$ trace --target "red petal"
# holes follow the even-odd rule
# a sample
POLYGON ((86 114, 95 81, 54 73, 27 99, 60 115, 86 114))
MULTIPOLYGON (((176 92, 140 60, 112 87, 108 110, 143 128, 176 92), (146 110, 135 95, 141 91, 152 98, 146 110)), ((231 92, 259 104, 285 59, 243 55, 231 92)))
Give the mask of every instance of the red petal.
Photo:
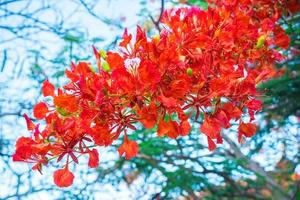
POLYGON ((163 120, 165 119, 161 119, 158 125, 158 128, 157 133, 158 137, 162 137, 166 135, 167 134, 169 130, 168 123, 163 120))
POLYGON ((30 146, 35 143, 34 142, 30 137, 20 137, 17 141, 15 145, 15 146, 18 150, 19 147, 26 146, 30 146))
POLYGON ((42 90, 43 96, 47 97, 45 96, 52 96, 53 98, 54 94, 55 88, 53 84, 52 84, 46 79, 43 83, 42 88, 42 90))
POLYGON ((59 187, 68 187, 73 184, 74 177, 73 173, 68 170, 68 168, 63 168, 65 169, 60 169, 55 171, 53 175, 54 181, 55 184, 59 187))
POLYGON ((275 45, 284 49, 288 49, 290 43, 290 39, 288 35, 285 34, 284 30, 280 27, 281 28, 277 28, 279 29, 279 33, 275 33, 275 45))
POLYGON ((74 162, 78 164, 78 159, 77 158, 73 152, 69 152, 69 154, 74 162))
POLYGON ((258 111, 262 109, 262 101, 254 99, 253 99, 249 101, 248 101, 246 105, 248 108, 249 109, 256 111, 258 111))
POLYGON ((97 91, 96 96, 94 101, 96 102, 94 103, 98 103, 96 104, 101 105, 103 101, 104 95, 102 91, 97 91))
POLYGON ((32 139, 33 138, 27 137, 20 137, 17 141, 15 145, 16 151, 13 155, 12 157, 14 162, 17 161, 22 161, 22 162, 30 160, 30 159, 32 155, 32 148, 35 143, 32 139))
POLYGON ((127 28, 126 28, 123 34, 123 39, 119 44, 119 46, 124 47, 126 47, 130 42, 132 38, 132 35, 130 34, 128 34, 127 28))
POLYGON ((76 112, 78 108, 78 102, 77 98, 73 95, 65 94, 61 94, 55 97, 54 98, 54 103, 57 107, 62 108, 66 111, 72 113, 72 112, 76 112))
POLYGON ((216 139, 218 134, 220 134, 221 128, 221 126, 218 121, 207 117, 204 120, 204 121, 200 129, 200 131, 206 135, 211 138, 216 139))
POLYGON ((89 159, 88 163, 89 167, 93 168, 97 168, 99 165, 99 154, 97 150, 95 149, 93 149, 93 150, 89 152, 89 159))
POLYGON ((157 88, 156 85, 161 80, 161 76, 163 76, 159 73, 159 69, 155 66, 155 64, 147 60, 148 61, 143 61, 141 62, 139 68, 138 66, 139 81, 141 82, 142 86, 147 87, 154 90, 157 88))
POLYGON ((37 103, 34 107, 33 110, 33 114, 36 119, 43 119, 49 111, 47 106, 46 103, 42 102, 39 102, 41 103, 37 103))
POLYGON ((231 119, 235 119, 236 120, 240 118, 242 114, 242 111, 237 107, 233 106, 233 104, 229 102, 228 102, 223 105, 223 109, 228 117, 231 119))
POLYGON ((208 148, 211 152, 212 151, 216 148, 216 145, 213 140, 209 137, 207 137, 208 144, 208 148))
POLYGON ((112 52, 108 52, 107 54, 107 58, 106 60, 110 67, 110 69, 114 70, 113 69, 121 68, 124 64, 124 59, 117 53, 112 52))
POLYGON ((99 54, 98 51, 95 46, 92 46, 96 60, 98 69, 98 73, 99 72, 101 71, 101 59, 99 54))
POLYGON ((219 135, 218 133, 217 138, 217 144, 222 144, 223 143, 223 139, 220 133, 219 135))
POLYGON ((42 171, 42 164, 40 163, 35 164, 32 168, 32 170, 37 170, 41 173, 39 174, 43 174, 42 171))
POLYGON ((35 129, 35 125, 34 124, 29 117, 25 114, 22 116, 25 118, 27 126, 27 129, 30 130, 30 131, 35 129))
POLYGON ((179 135, 178 130, 178 126, 177 122, 173 122, 173 121, 169 119, 168 122, 165 122, 164 119, 161 119, 158 125, 157 135, 160 137, 162 137, 166 135, 169 137, 174 139, 178 137, 179 135))
POLYGON ((142 123, 145 128, 149 129, 154 127, 156 123, 157 119, 157 113, 156 106, 153 104, 152 104, 147 107, 143 107, 142 109, 137 111, 138 115, 142 118, 139 121, 142 123))
POLYGON ((158 99, 163 105, 164 106, 168 108, 172 108, 177 106, 178 103, 177 102, 175 98, 171 97, 167 97, 162 94, 158 97, 158 99))
POLYGON ((218 110, 216 114, 215 113, 215 118, 219 121, 221 126, 225 128, 229 128, 230 126, 229 120, 226 114, 223 110, 219 109, 218 110))
POLYGON ((183 121, 180 125, 181 129, 181 135, 184 136, 188 135, 191 129, 190 122, 189 124, 188 120, 183 121))

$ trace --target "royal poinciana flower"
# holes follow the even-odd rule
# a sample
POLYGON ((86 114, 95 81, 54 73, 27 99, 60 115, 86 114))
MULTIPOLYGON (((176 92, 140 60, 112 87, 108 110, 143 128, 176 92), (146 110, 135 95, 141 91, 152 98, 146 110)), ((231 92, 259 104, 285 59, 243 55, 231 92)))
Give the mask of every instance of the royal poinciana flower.
POLYGON ((45 127, 42 131, 24 114, 28 130, 32 131, 32 136, 19 138, 16 144, 16 151, 13 157, 14 161, 33 163, 33 168, 42 171, 42 167, 52 161, 63 162, 62 168, 54 172, 54 183, 60 187, 67 187, 73 183, 74 175, 69 170, 69 164, 78 163, 78 156, 85 154, 89 157, 88 166, 93 168, 99 165, 99 155, 96 146, 109 146, 116 140, 123 136, 123 143, 118 150, 120 156, 125 155, 125 159, 130 159, 138 154, 138 144, 129 138, 127 134, 137 129, 140 122, 147 129, 157 126, 157 136, 174 138, 186 136, 191 130, 191 122, 196 121, 202 124, 199 131, 207 137, 209 150, 214 150, 217 143, 222 143, 221 130, 230 128, 232 122, 239 124, 237 140, 242 141, 244 137, 252 137, 256 131, 256 126, 253 122, 256 112, 261 111, 261 102, 257 99, 260 95, 256 89, 256 84, 281 74, 275 70, 274 64, 285 59, 276 48, 286 49, 289 45, 289 38, 281 27, 276 23, 285 8, 284 1, 246 0, 243 1, 218 1, 206 11, 193 7, 166 10, 163 14, 161 21, 165 26, 158 35, 150 37, 138 26, 135 39, 125 30, 119 49, 105 53, 94 48, 97 65, 97 70, 87 62, 72 63, 66 74, 70 82, 58 90, 46 79, 42 86, 42 94, 48 98, 52 98, 52 103, 38 102, 33 109, 33 115, 36 119, 44 121, 45 127), (250 120, 243 121, 248 114, 250 120))

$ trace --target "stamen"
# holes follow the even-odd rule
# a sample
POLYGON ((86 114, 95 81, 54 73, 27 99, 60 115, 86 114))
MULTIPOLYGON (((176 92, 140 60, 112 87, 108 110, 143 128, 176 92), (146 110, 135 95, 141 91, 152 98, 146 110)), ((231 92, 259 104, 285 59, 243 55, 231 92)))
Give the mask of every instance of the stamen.
POLYGON ((138 70, 137 72, 139 65, 140 67, 140 62, 141 62, 140 58, 136 57, 134 58, 128 58, 124 61, 125 67, 128 72, 134 76, 138 76, 138 70))

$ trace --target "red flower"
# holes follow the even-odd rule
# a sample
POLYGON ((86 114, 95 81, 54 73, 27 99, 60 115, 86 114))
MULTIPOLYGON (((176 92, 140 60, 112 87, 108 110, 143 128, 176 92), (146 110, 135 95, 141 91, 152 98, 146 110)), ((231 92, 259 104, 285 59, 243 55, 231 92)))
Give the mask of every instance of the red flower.
POLYGON ((53 175, 54 181, 55 184, 59 187, 68 187, 73 184, 74 177, 73 173, 69 171, 68 167, 63 168, 65 169, 60 169, 55 171, 53 175))
POLYGON ((131 158, 136 156, 138 152, 138 144, 134 141, 129 140, 126 134, 124 137, 124 141, 122 145, 119 147, 118 151, 120 156, 122 156, 125 152, 125 157, 127 160, 131 159, 131 158))
POLYGON ((112 144, 113 140, 113 133, 110 132, 108 126, 104 126, 96 125, 90 130, 90 134, 93 139, 95 143, 96 144, 100 146, 108 146, 112 144))
POLYGON ((138 146, 137 142, 129 140, 126 134, 127 129, 137 130, 136 122, 141 122, 145 128, 152 128, 158 123, 157 136, 175 138, 189 134, 191 127, 189 122, 195 112, 196 121, 205 116, 200 131, 206 135, 209 150, 216 149, 216 143, 222 143, 221 130, 231 127, 231 120, 239 121, 238 138, 240 142, 243 136, 250 137, 254 135, 257 128, 253 123, 242 123, 242 115, 250 115, 250 122, 255 118, 254 114, 262 109, 262 103, 256 98, 261 95, 256 89, 257 84, 280 74, 274 67, 274 63, 284 58, 275 47, 287 48, 289 44, 289 39, 282 28, 277 25, 277 21, 286 6, 280 2, 275 4, 271 1, 231 1, 208 1, 214 2, 214 6, 204 11, 196 7, 169 9, 164 12, 161 20, 164 25, 159 35, 149 38, 144 30, 137 26, 135 41, 126 29, 119 45, 119 51, 110 51, 106 54, 100 55, 97 49, 93 47, 98 69, 96 73, 90 62, 71 63, 71 69, 65 71, 70 82, 55 92, 54 86, 47 80, 43 81, 42 90, 43 96, 53 96, 53 101, 48 104, 41 102, 34 106, 33 111, 35 119, 45 119, 45 128, 40 131, 38 125, 34 125, 27 115, 24 115, 28 129, 32 132, 32 137, 21 137, 17 142, 13 160, 34 163, 33 169, 39 170, 56 156, 59 163, 65 161, 66 168, 55 171, 54 176, 55 183, 62 188, 72 184, 74 176, 68 169, 68 163, 79 163, 77 157, 83 154, 89 155, 88 166, 97 167, 99 163, 99 155, 96 149, 91 150, 89 145, 102 146, 109 146, 124 133, 124 143, 117 149, 121 157, 124 153, 127 160, 138 154, 138 146), (166 121, 164 120, 166 116, 170 118, 166 121), (47 104, 53 108, 49 110, 47 104), (265 9, 256 9, 260 7, 265 9))
POLYGON ((230 120, 230 119, 226 113, 226 111, 225 113, 222 109, 218 109, 215 113, 214 116, 215 118, 218 122, 223 128, 229 128, 231 126, 229 122, 230 120))
POLYGON ((47 106, 46 103, 42 102, 39 102, 41 103, 37 103, 34 107, 33 110, 33 114, 36 119, 41 119, 45 118, 46 115, 49 111, 47 106))
POLYGON ((97 150, 95 149, 91 150, 93 151, 89 151, 89 159, 88 163, 89 167, 93 168, 97 168, 99 165, 99 154, 97 150))
POLYGON ((32 156, 32 147, 35 143, 31 138, 25 137, 20 137, 17 141, 15 147, 16 147, 16 151, 13 155, 13 161, 26 161, 31 160, 32 156))
POLYGON ((78 107, 78 102, 77 98, 73 95, 63 94, 59 94, 59 95, 54 97, 54 104, 59 108, 61 108, 68 112, 72 113, 73 112, 77 111, 78 107))
POLYGON ((140 63, 140 65, 138 68, 139 81, 140 81, 143 88, 147 88, 151 90, 156 90, 157 88, 157 84, 161 79, 161 75, 158 68, 157 68, 155 64, 147 60, 145 61, 140 63))
MULTIPOLYGON (((222 120, 221 122, 219 117, 219 119, 205 117, 204 121, 200 129, 200 131, 206 135, 207 137, 209 150, 213 151, 216 147, 216 145, 212 139, 217 139, 217 143, 222 143, 221 131, 221 127, 222 125, 226 125, 227 121, 223 122, 224 118, 221 119, 222 120)), ((227 118, 224 119, 227 120, 227 118)))

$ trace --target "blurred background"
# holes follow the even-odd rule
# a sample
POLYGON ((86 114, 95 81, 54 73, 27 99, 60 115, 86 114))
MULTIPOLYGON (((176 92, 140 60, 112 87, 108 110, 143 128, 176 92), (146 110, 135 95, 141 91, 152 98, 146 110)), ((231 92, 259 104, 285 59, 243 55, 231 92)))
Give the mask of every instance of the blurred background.
POLYGON ((130 160, 120 159, 115 146, 99 149, 100 157, 100 168, 89 170, 85 162, 74 167, 76 179, 72 186, 65 189, 57 188, 53 183, 52 173, 56 168, 51 166, 43 170, 43 175, 32 171, 29 164, 13 163, 11 157, 13 153, 16 139, 21 136, 28 136, 25 121, 21 116, 25 113, 32 115, 32 106, 41 99, 41 83, 47 78, 58 87, 65 83, 64 72, 69 66, 71 61, 94 60, 91 46, 95 45, 98 49, 115 49, 126 26, 132 34, 138 24, 151 35, 158 33, 160 28, 159 19, 162 12, 165 8, 195 5, 207 10, 207 3, 203 0, 73 0, 0 0, 0 199, 167 199, 300 199, 300 75, 300 13, 282 17, 279 22, 291 38, 290 48, 284 53, 288 59, 278 64, 278 68, 285 68, 286 72, 281 78, 271 80, 258 87, 266 92, 262 98, 264 102, 263 112, 258 115, 256 121, 260 128, 256 135, 242 144, 237 143, 235 127, 226 131, 225 143, 212 152, 208 151, 205 137, 200 134, 197 123, 193 125, 193 131, 186 137, 177 139, 157 138, 154 130, 140 129, 131 135, 139 144, 140 148, 138 156, 130 160))

